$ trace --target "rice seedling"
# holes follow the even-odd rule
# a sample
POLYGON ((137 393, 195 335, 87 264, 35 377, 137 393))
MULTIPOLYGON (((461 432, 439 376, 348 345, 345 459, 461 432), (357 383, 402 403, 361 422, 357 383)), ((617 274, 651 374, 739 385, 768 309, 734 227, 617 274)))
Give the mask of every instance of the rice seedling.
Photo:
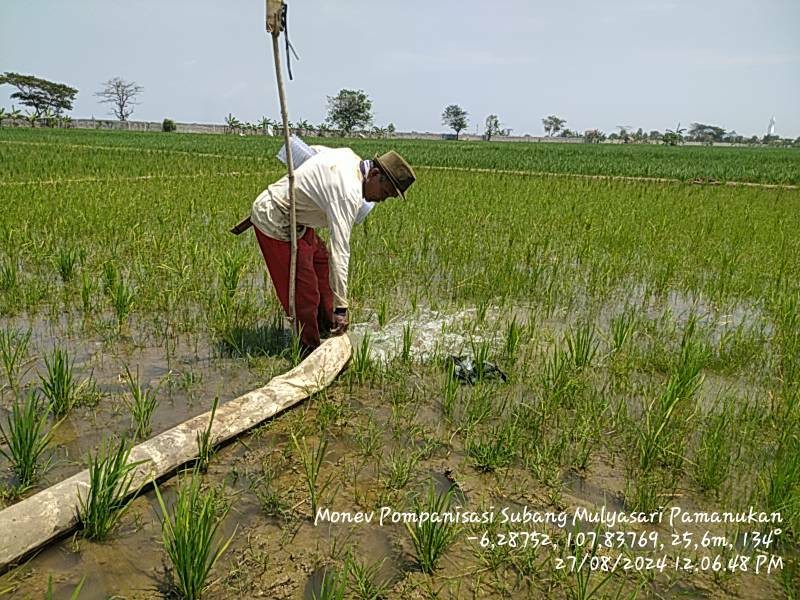
POLYGON ((43 462, 43 456, 50 445, 56 426, 47 430, 48 409, 42 407, 38 394, 34 391, 29 391, 24 402, 15 397, 5 428, 0 422, 0 432, 8 449, 0 448, 0 453, 8 459, 16 479, 15 492, 21 493, 35 483, 40 475, 48 470, 52 457, 43 462))
POLYGON ((400 354, 400 359, 403 364, 407 364, 411 362, 411 351, 413 340, 413 327, 411 323, 408 323, 403 326, 402 342, 402 346, 400 354))
POLYGON ((54 261, 59 274, 63 283, 66 284, 71 282, 75 275, 79 254, 75 249, 67 247, 60 247, 56 255, 54 261))
POLYGON ((612 350, 615 352, 620 352, 632 338, 636 328, 636 316, 634 310, 626 309, 626 310, 612 318, 611 324, 612 342, 612 350))
POLYGON ((381 447, 382 443, 382 430, 378 424, 373 418, 369 417, 365 425, 357 424, 353 433, 353 437, 360 454, 365 457, 374 456, 381 447))
POLYGON ((505 343, 504 349, 506 358, 513 364, 515 360, 520 341, 522 328, 517 321, 516 316, 508 323, 506 328, 505 343))
POLYGON ((321 439, 315 448, 308 448, 305 436, 299 440, 292 432, 292 438, 293 444, 299 456, 303 470, 303 474, 305 478, 305 482, 308 493, 312 519, 315 518, 320 499, 332 482, 332 475, 323 481, 319 478, 327 450, 327 439, 321 439))
POLYGON ((206 472, 214 450, 211 435, 211 431, 219 401, 219 397, 217 396, 213 400, 211 413, 207 427, 202 431, 198 431, 196 435, 197 452, 198 452, 197 466, 200 472, 206 472))
POLYGON ((120 329, 132 310, 136 296, 136 290, 128 285, 123 278, 118 277, 111 285, 108 290, 110 301, 116 317, 118 326, 120 329))
POLYGON ((446 372, 442 388, 442 410, 443 414, 448 420, 452 421, 454 416, 455 405, 460 385, 455 375, 455 363, 451 361, 446 363, 446 372))
POLYGON ((0 261, 0 290, 7 292, 12 292, 17 288, 18 282, 18 270, 17 261, 11 257, 3 257, 2 261, 0 261))
POLYGON ((215 543, 215 539, 220 526, 230 510, 230 505, 219 488, 202 490, 200 477, 196 472, 185 478, 178 489, 175 501, 170 511, 167 507, 157 485, 153 484, 161 513, 162 541, 173 568, 175 589, 183 599, 196 600, 202 598, 209 584, 208 579, 210 572, 234 539, 235 531, 227 540, 215 543))
POLYGON ((589 322, 578 326, 577 330, 569 329, 565 335, 565 341, 569 358, 575 368, 580 369, 588 368, 591 364, 597 352, 599 345, 594 328, 589 322))
POLYGON ((0 359, 9 387, 16 392, 19 390, 21 379, 28 370, 30 363, 27 359, 28 348, 31 336, 31 331, 21 332, 10 327, 0 330, 0 359))
POLYGON ((228 299, 232 299, 234 296, 238 287, 242 272, 248 256, 244 254, 228 251, 224 253, 219 261, 219 277, 223 294, 228 299))
POLYGON ((322 574, 318 589, 313 589, 311 593, 312 600, 344 600, 347 589, 348 579, 348 574, 346 567, 340 571, 327 568, 323 568, 322 574))
POLYGON ((70 360, 68 352, 58 347, 54 347, 52 353, 45 357, 46 376, 39 375, 41 382, 42 392, 49 402, 52 412, 57 418, 68 414, 76 402, 78 394, 78 384, 74 375, 74 363, 70 360))
POLYGON ((357 600, 379 600, 385 597, 389 588, 388 582, 383 582, 379 583, 379 572, 386 559, 370 564, 359 561, 351 550, 345 557, 344 572, 348 573, 350 577, 349 591, 354 595, 357 600))
POLYGON ((516 455, 520 442, 520 432, 515 421, 508 420, 491 429, 483 435, 469 438, 466 443, 467 454, 473 459, 473 464, 480 472, 491 472, 511 465, 516 455))
MULTIPOLYGON (((450 523, 428 519, 417 523, 406 523, 406 527, 415 550, 417 564, 424 573, 431 574, 435 571, 442 556, 458 534, 458 527, 450 523)), ((418 516, 424 513, 431 514, 441 514, 450 510, 453 500, 453 491, 452 487, 441 496, 431 482, 427 490, 426 498, 421 502, 418 496, 413 499, 413 510, 418 516)))
POLYGON ((285 516, 288 510, 287 504, 280 491, 274 484, 278 474, 279 467, 262 460, 260 475, 249 477, 249 488, 254 494, 258 500, 262 510, 266 515, 271 516, 281 517, 285 516))
POLYGON ((385 467, 382 471, 383 475, 383 483, 388 489, 395 490, 400 490, 407 485, 419 460, 418 454, 414 453, 391 451, 387 457, 385 467))
POLYGON ((94 291, 95 289, 93 280, 88 273, 84 272, 81 275, 81 286, 80 290, 81 306, 84 314, 88 315, 92 313, 94 309, 93 300, 94 291))
POLYGON ((98 451, 88 457, 89 489, 86 495, 80 494, 78 515, 83 528, 84 537, 94 540, 103 540, 117 524, 131 503, 125 499, 135 490, 132 490, 134 471, 140 463, 128 463, 131 449, 127 441, 123 438, 118 441, 116 445, 112 442, 103 443, 98 451))
POLYGON ((371 337, 369 332, 365 332, 360 344, 356 348, 354 352, 350 369, 356 382, 362 385, 374 371, 375 367, 370 355, 371 341, 371 337))
POLYGON ((693 476, 701 490, 711 491, 718 496, 721 485, 728 480, 732 466, 732 452, 735 439, 732 433, 733 426, 731 413, 728 406, 734 399, 720 402, 720 409, 714 413, 707 416, 693 463, 693 476))
POLYGON ((126 364, 125 368, 126 374, 126 383, 131 398, 124 397, 123 400, 131 415, 135 438, 142 440, 146 439, 150 434, 152 430, 152 416, 159 403, 157 395, 158 390, 148 389, 143 389, 139 380, 139 372, 137 366, 136 376, 134 377, 126 364))

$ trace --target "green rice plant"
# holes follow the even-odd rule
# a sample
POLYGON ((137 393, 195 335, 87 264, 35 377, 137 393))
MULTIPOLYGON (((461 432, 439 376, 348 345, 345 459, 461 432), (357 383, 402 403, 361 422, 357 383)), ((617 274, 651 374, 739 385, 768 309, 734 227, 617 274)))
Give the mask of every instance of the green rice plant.
POLYGON ((470 342, 472 351, 476 375, 476 382, 480 382, 484 380, 486 373, 486 366, 491 355, 492 346, 490 341, 485 339, 478 341, 473 338, 470 342))
POLYGON ((324 568, 318 590, 312 590, 311 594, 312 600, 344 600, 347 589, 348 579, 348 574, 346 567, 340 571, 324 568))
POLYGON ((354 351, 351 366, 351 371, 355 379, 358 384, 363 384, 368 378, 373 371, 375 367, 370 356, 371 339, 369 331, 367 331, 359 344, 354 351))
POLYGON ((78 394, 78 384, 74 375, 74 363, 70 360, 68 351, 55 346, 50 356, 45 356, 45 365, 47 372, 46 377, 39 376, 43 393, 49 402, 52 412, 57 418, 68 414, 76 403, 78 394))
MULTIPOLYGON (((73 590, 68 600, 78 600, 81 591, 85 582, 86 577, 84 575, 73 590)), ((45 596, 45 600, 55 600, 53 585, 52 575, 48 575, 48 587, 45 596)))
POLYGON ((6 292, 10 292, 17 288, 18 282, 18 270, 17 261, 11 257, 4 257, 0 262, 0 290, 6 292))
POLYGON ((55 264, 63 283, 67 284, 74 278, 79 255, 79 252, 72 248, 64 247, 60 247, 55 257, 55 264))
MULTIPOLYGON (((435 571, 442 556, 452 542, 458 534, 458 527, 451 523, 429 519, 416 523, 405 522, 415 550, 417 563, 424 573, 431 574, 435 571)), ((417 515, 428 514, 441 514, 450 510, 452 505, 454 492, 452 486, 446 493, 439 495, 432 482, 428 488, 425 500, 421 502, 418 496, 413 499, 413 510, 417 515)))
POLYGON ((210 460, 213 454, 214 449, 211 436, 211 431, 215 415, 219 401, 219 397, 217 396, 213 400, 211 413, 207 427, 202 431, 197 431, 196 436, 197 450, 198 454, 197 465, 199 471, 203 472, 207 471, 210 460))
POLYGON ((350 574, 350 580, 349 591, 354 595, 357 600, 380 600, 386 597, 389 587, 388 582, 378 583, 379 576, 379 572, 386 559, 370 564, 357 560, 352 551, 346 555, 345 560, 344 571, 350 574))
POLYGON ((353 433, 353 437, 358 448, 360 454, 365 457, 374 456, 380 448, 382 444, 382 429, 372 417, 368 417, 367 425, 357 425, 353 433))
POLYGON ((103 540, 116 525, 124 514, 130 503, 125 500, 132 490, 134 471, 140 462, 128 463, 131 449, 127 441, 122 437, 115 446, 113 442, 103 443, 94 456, 90 454, 88 459, 89 489, 87 495, 79 494, 79 519, 83 527, 83 537, 95 540, 103 540))
POLYGON ((448 420, 452 421, 454 414, 455 404, 460 386, 459 382, 455 374, 455 363, 449 360, 446 364, 446 372, 442 389, 442 410, 443 414, 448 420))
POLYGON ((632 310, 626 309, 621 313, 612 318, 611 322, 612 344, 612 348, 614 352, 620 352, 633 336, 635 331, 637 322, 635 312, 632 310))
POLYGON ((590 367, 597 352, 599 345, 593 325, 589 322, 578 326, 574 332, 571 326, 565 335, 565 341, 567 348, 567 353, 572 364, 579 370, 590 367))
POLYGON ((465 431, 469 432, 473 428, 490 419, 495 412, 494 400, 496 393, 493 388, 486 386, 473 386, 467 395, 462 418, 462 425, 465 431))
POLYGON ((228 299, 232 299, 235 294, 238 287, 242 272, 246 263, 247 255, 241 252, 225 251, 219 261, 219 276, 222 292, 228 299))
POLYGON ((259 476, 253 475, 248 477, 249 485, 249 490, 254 493, 259 502, 262 510, 266 515, 273 516, 282 517, 286 515, 288 508, 287 504, 279 490, 274 484, 279 468, 270 463, 262 459, 261 468, 261 472, 259 476))
POLYGON ((378 324, 381 328, 385 327, 388 322, 388 302, 384 296, 380 301, 377 314, 378 324))
POLYGON ((384 485, 389 489, 396 490, 400 490, 406 486, 411 478, 415 468, 419 461, 419 456, 413 452, 401 451, 399 452, 391 451, 387 457, 387 462, 386 466, 383 470, 383 475, 384 485))
POLYGON ((113 288, 116 287, 121 278, 119 271, 115 262, 110 260, 103 263, 102 270, 103 291, 107 294, 111 294, 113 288))
POLYGON ((29 391, 24 402, 15 397, 5 428, 0 423, 0 432, 8 449, 0 448, 0 453, 8 459, 17 481, 16 492, 21 492, 29 488, 50 466, 51 458, 43 463, 42 458, 52 439, 56 427, 46 429, 49 409, 42 409, 39 397, 35 391, 29 391))
POLYGON ((403 364, 409 364, 411 361, 411 349, 413 341, 413 327, 411 323, 408 323, 403 326, 402 347, 400 355, 400 359, 403 364))
POLYGON ((521 441, 520 432, 515 421, 507 420, 479 437, 470 437, 466 443, 467 454, 472 458, 474 467, 483 472, 492 472, 498 469, 510 466, 515 458, 521 441))
POLYGON ((135 289, 127 285, 123 278, 118 277, 112 284, 108 290, 109 296, 117 321, 119 328, 124 323, 131 311, 135 301, 136 293, 135 289))
POLYGON ((158 390, 149 389, 144 390, 140 384, 138 366, 135 378, 131 373, 128 366, 125 366, 126 376, 126 383, 131 398, 123 397, 123 401, 131 415, 135 438, 142 440, 146 439, 150 434, 152 430, 152 416, 159 403, 157 395, 158 390))
POLYGON ((95 288, 93 279, 88 273, 84 272, 81 275, 81 285, 80 294, 82 310, 85 315, 91 314, 94 309, 93 302, 92 300, 95 288))
POLYGON ((693 463, 693 474, 694 478, 701 490, 712 491, 718 497, 721 485, 727 481, 731 473, 732 464, 731 455, 735 441, 733 434, 733 421, 728 402, 723 401, 719 410, 706 417, 693 463))
POLYGON ((26 360, 32 331, 28 330, 23 333, 8 326, 0 332, 0 358, 7 381, 12 390, 18 391, 22 378, 30 366, 30 362, 26 360))
POLYGON ((514 363, 521 337, 522 328, 517 321, 516 316, 508 323, 506 329, 504 354, 510 362, 514 363))
POLYGON ((306 485, 309 496, 309 502, 311 510, 312 519, 316 517, 318 507, 320 499, 327 489, 332 481, 331 475, 324 482, 320 478, 320 474, 327 450, 328 443, 326 439, 322 438, 316 447, 312 449, 308 447, 305 436, 299 440, 292 432, 292 440, 301 462, 306 485))
POLYGON ((173 506, 168 510, 157 485, 153 484, 162 516, 161 520, 163 545, 173 567, 176 591, 186 600, 196 600, 202 598, 209 584, 208 579, 211 570, 234 539, 235 531, 227 540, 215 544, 218 529, 230 510, 230 505, 219 488, 214 488, 206 491, 202 490, 200 477, 195 471, 180 484, 173 506))
POLYGON ((545 403, 548 404, 553 401, 560 402, 566 400, 570 400, 576 388, 576 384, 573 378, 573 362, 566 351, 556 342, 553 346, 550 353, 546 356, 543 370, 539 377, 540 383, 543 390, 545 403))

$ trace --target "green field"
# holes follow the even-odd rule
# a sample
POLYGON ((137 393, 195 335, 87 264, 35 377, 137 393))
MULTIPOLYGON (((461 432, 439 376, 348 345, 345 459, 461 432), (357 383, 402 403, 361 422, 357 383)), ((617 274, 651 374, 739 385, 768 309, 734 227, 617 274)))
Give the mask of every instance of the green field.
MULTIPOLYGON (((349 590, 355 594, 357 564, 370 564, 387 597, 650 597, 680 594, 748 598, 794 597, 800 580, 796 547, 800 534, 800 192, 800 154, 794 149, 727 148, 323 139, 310 142, 351 146, 364 157, 396 147, 416 169, 418 180, 406 201, 387 201, 353 234, 350 276, 352 338, 357 350, 348 370, 324 393, 217 452, 203 481, 235 501, 222 526, 235 540, 213 570, 209 597, 308 597, 345 564, 350 567, 349 590), (471 510, 508 506, 571 511, 580 505, 622 511, 692 510, 780 512, 782 520, 773 546, 755 548, 742 541, 746 527, 719 525, 660 531, 663 540, 685 530, 698 541, 709 531, 732 542, 721 549, 691 549, 697 561, 709 556, 706 570, 571 571, 558 563, 590 550, 565 547, 569 529, 547 530, 562 549, 482 545, 466 538, 508 533, 508 526, 463 526, 430 576, 403 525, 378 530, 313 527, 303 472, 303 446, 293 444, 292 436, 314 448, 326 441, 324 504, 342 511, 390 506, 411 510, 415 494, 455 484, 455 500, 471 510), (468 355, 496 363, 509 377, 504 383, 487 378, 461 386, 446 367, 448 355, 468 355), (724 563, 760 552, 783 557, 784 567, 769 575, 712 569, 715 556, 724 563), (691 180, 785 184, 777 187, 692 184, 691 180), (591 179, 579 175, 665 178, 676 182, 591 179), (268 586, 266 571, 288 573, 278 590, 268 586)), ((25 490, 1 456, 3 502, 10 504, 82 468, 86 455, 108 436, 133 436, 126 367, 160 398, 151 423, 154 434, 207 409, 216 395, 223 403, 287 370, 292 361, 276 299, 252 233, 235 238, 226 231, 247 213, 258 192, 282 175, 275 138, 16 129, 0 128, 0 424, 5 427, 15 400, 47 387, 55 348, 68 350, 80 389, 52 443, 56 464, 25 490)), ((92 544, 54 548, 0 580, 14 598, 41 595, 50 572, 73 587, 83 575, 98 596, 156 587, 156 570, 164 555, 150 491, 124 516, 111 549, 92 544), (132 557, 105 577, 88 574, 113 551, 132 557)), ((640 547, 623 549, 630 558, 668 553, 640 547)), ((595 555, 617 557, 623 550, 602 547, 595 555)))

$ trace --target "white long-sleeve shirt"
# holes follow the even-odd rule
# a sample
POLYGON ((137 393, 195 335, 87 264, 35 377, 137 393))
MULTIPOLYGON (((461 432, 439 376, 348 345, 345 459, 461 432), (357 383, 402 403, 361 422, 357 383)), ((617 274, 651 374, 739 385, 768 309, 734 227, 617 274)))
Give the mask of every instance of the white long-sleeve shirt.
MULTIPOLYGON (((362 184, 364 177, 359 167, 361 158, 348 148, 333 149, 315 146, 320 151, 295 170, 295 209, 297 225, 314 228, 327 227, 330 233, 329 253, 330 283, 333 292, 335 308, 347 308, 347 286, 350 249, 350 235, 359 210, 363 203, 362 184)), ((251 211, 251 222, 265 235, 283 241, 290 241, 290 226, 288 176, 284 176, 261 193, 254 202, 251 211)))

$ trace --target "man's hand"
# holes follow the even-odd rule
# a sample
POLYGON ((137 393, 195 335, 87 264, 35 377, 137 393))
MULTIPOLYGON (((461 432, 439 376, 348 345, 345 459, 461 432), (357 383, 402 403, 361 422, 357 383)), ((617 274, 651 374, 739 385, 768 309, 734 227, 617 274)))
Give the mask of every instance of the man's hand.
POLYGON ((349 325, 349 321, 347 313, 347 309, 338 308, 334 311, 333 320, 333 326, 331 330, 331 335, 343 335, 347 330, 349 325))

